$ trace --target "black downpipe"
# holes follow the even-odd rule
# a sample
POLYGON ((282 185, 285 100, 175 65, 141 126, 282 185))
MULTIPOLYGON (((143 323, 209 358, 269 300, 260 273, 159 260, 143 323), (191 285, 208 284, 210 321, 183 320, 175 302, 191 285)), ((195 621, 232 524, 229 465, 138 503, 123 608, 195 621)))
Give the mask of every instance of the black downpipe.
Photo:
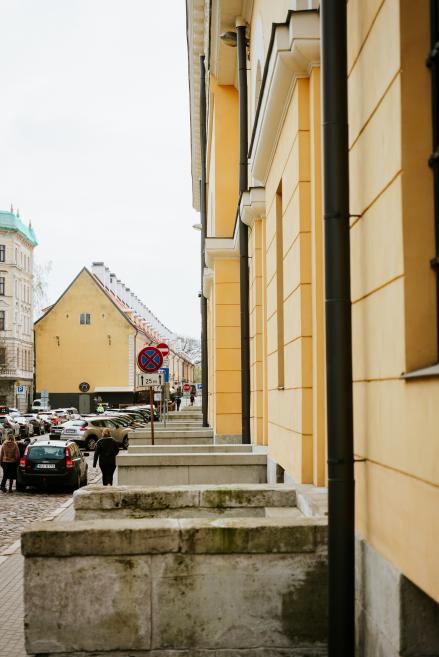
MULTIPOLYGON (((251 443, 250 420, 250 360, 249 337, 249 281, 248 258, 248 227, 240 218, 239 223, 240 262, 240 320, 241 342, 241 386, 242 420, 242 443, 247 444, 251 443)), ((239 175, 239 189, 240 195, 248 190, 248 119, 247 110, 248 106, 247 95, 247 73, 246 64, 247 60, 246 45, 246 26, 237 26, 238 83, 239 95, 240 156, 239 175)))
POLYGON ((429 159, 429 164, 432 170, 433 174, 434 208, 435 230, 435 254, 431 261, 431 266, 435 272, 436 276, 436 298, 437 320, 437 358, 439 361, 439 9, 437 0, 430 0, 430 51, 427 60, 427 65, 430 69, 431 73, 432 124, 432 153, 429 159))
POLYGON ((207 231, 206 196, 206 99, 205 76, 205 57, 201 55, 200 60, 200 143, 201 169, 200 192, 201 240, 201 317, 202 321, 201 332, 201 359, 202 381, 202 423, 203 427, 209 426, 208 419, 208 359, 207 336, 207 300, 203 293, 203 275, 205 263, 205 242, 207 231))
POLYGON ((354 494, 352 360, 350 277, 348 119, 347 82, 347 0, 324 0, 321 4, 323 138, 324 166, 325 281, 327 403, 328 459, 328 499, 329 527, 328 531, 329 573, 329 657, 351 657, 355 654, 354 575, 354 494))

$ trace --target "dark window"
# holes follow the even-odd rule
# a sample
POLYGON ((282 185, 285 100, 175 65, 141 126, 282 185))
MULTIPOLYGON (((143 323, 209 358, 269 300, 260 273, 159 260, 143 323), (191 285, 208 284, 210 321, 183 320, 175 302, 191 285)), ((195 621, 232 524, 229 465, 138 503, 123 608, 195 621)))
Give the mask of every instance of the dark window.
POLYGON ((91 322, 91 317, 89 313, 81 313, 80 318, 80 324, 83 325, 89 325, 91 322))
POLYGON ((5 295, 5 277, 0 277, 0 295, 5 295))
POLYGON ((1 310, 3 311, 0 311, 0 330, 5 330, 5 311, 1 310))
POLYGON ((6 246, 0 244, 0 262, 5 262, 6 246))
POLYGON ((0 366, 5 366, 6 364, 6 348, 4 347, 0 347, 0 366))

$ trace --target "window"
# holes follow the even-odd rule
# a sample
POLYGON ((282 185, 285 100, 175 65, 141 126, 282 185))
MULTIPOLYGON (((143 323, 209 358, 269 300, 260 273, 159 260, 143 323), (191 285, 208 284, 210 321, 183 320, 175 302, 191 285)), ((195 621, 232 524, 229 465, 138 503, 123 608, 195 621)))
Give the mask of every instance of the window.
POLYGON ((5 366, 6 364, 6 348, 4 347, 0 347, 0 366, 5 366))
POLYGON ((89 313, 81 313, 80 318, 80 324, 83 325, 89 325, 91 322, 91 317, 89 313))
POLYGON ((5 312, 6 311, 2 310, 0 312, 0 330, 5 330, 5 312))
POLYGON ((5 277, 0 277, 0 295, 5 295, 5 277))
POLYGON ((5 262, 6 248, 6 246, 4 245, 0 245, 0 262, 5 262))

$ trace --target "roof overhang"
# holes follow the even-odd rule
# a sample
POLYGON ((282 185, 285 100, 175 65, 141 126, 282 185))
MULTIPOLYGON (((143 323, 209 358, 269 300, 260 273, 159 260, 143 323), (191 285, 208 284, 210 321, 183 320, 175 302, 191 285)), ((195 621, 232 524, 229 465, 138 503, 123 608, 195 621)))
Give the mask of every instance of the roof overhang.
POLYGON ((260 187, 249 188, 249 191, 243 193, 241 197, 240 208, 240 212, 241 220, 252 229, 256 219, 260 219, 265 218, 266 213, 265 196, 265 188, 260 187))
POLYGON ((234 236, 230 238, 207 237, 205 240, 205 261, 208 268, 213 268, 213 265, 216 260, 230 259, 239 257, 239 239, 238 220, 235 225, 234 236))
POLYGON ((208 44, 209 8, 210 4, 209 0, 186 0, 187 28, 188 65, 189 85, 190 115, 191 137, 192 183, 193 206, 196 210, 200 211, 200 199, 199 182, 201 175, 200 140, 200 56, 206 52, 205 44, 208 44))
POLYGON ((286 23, 275 26, 265 67, 262 88, 250 148, 250 171, 255 182, 264 185, 276 150, 285 115, 297 79, 301 77, 309 77, 312 68, 320 65, 320 23, 318 11, 314 9, 302 11, 291 11, 286 23))

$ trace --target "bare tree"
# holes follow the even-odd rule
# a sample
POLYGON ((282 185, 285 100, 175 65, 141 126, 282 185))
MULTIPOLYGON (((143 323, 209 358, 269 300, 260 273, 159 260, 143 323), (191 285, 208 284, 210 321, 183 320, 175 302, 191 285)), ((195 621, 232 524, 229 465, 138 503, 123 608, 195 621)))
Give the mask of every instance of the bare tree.
POLYGON ((179 351, 183 353, 195 364, 201 362, 201 343, 199 339, 188 336, 178 336, 177 341, 177 347, 179 351))

